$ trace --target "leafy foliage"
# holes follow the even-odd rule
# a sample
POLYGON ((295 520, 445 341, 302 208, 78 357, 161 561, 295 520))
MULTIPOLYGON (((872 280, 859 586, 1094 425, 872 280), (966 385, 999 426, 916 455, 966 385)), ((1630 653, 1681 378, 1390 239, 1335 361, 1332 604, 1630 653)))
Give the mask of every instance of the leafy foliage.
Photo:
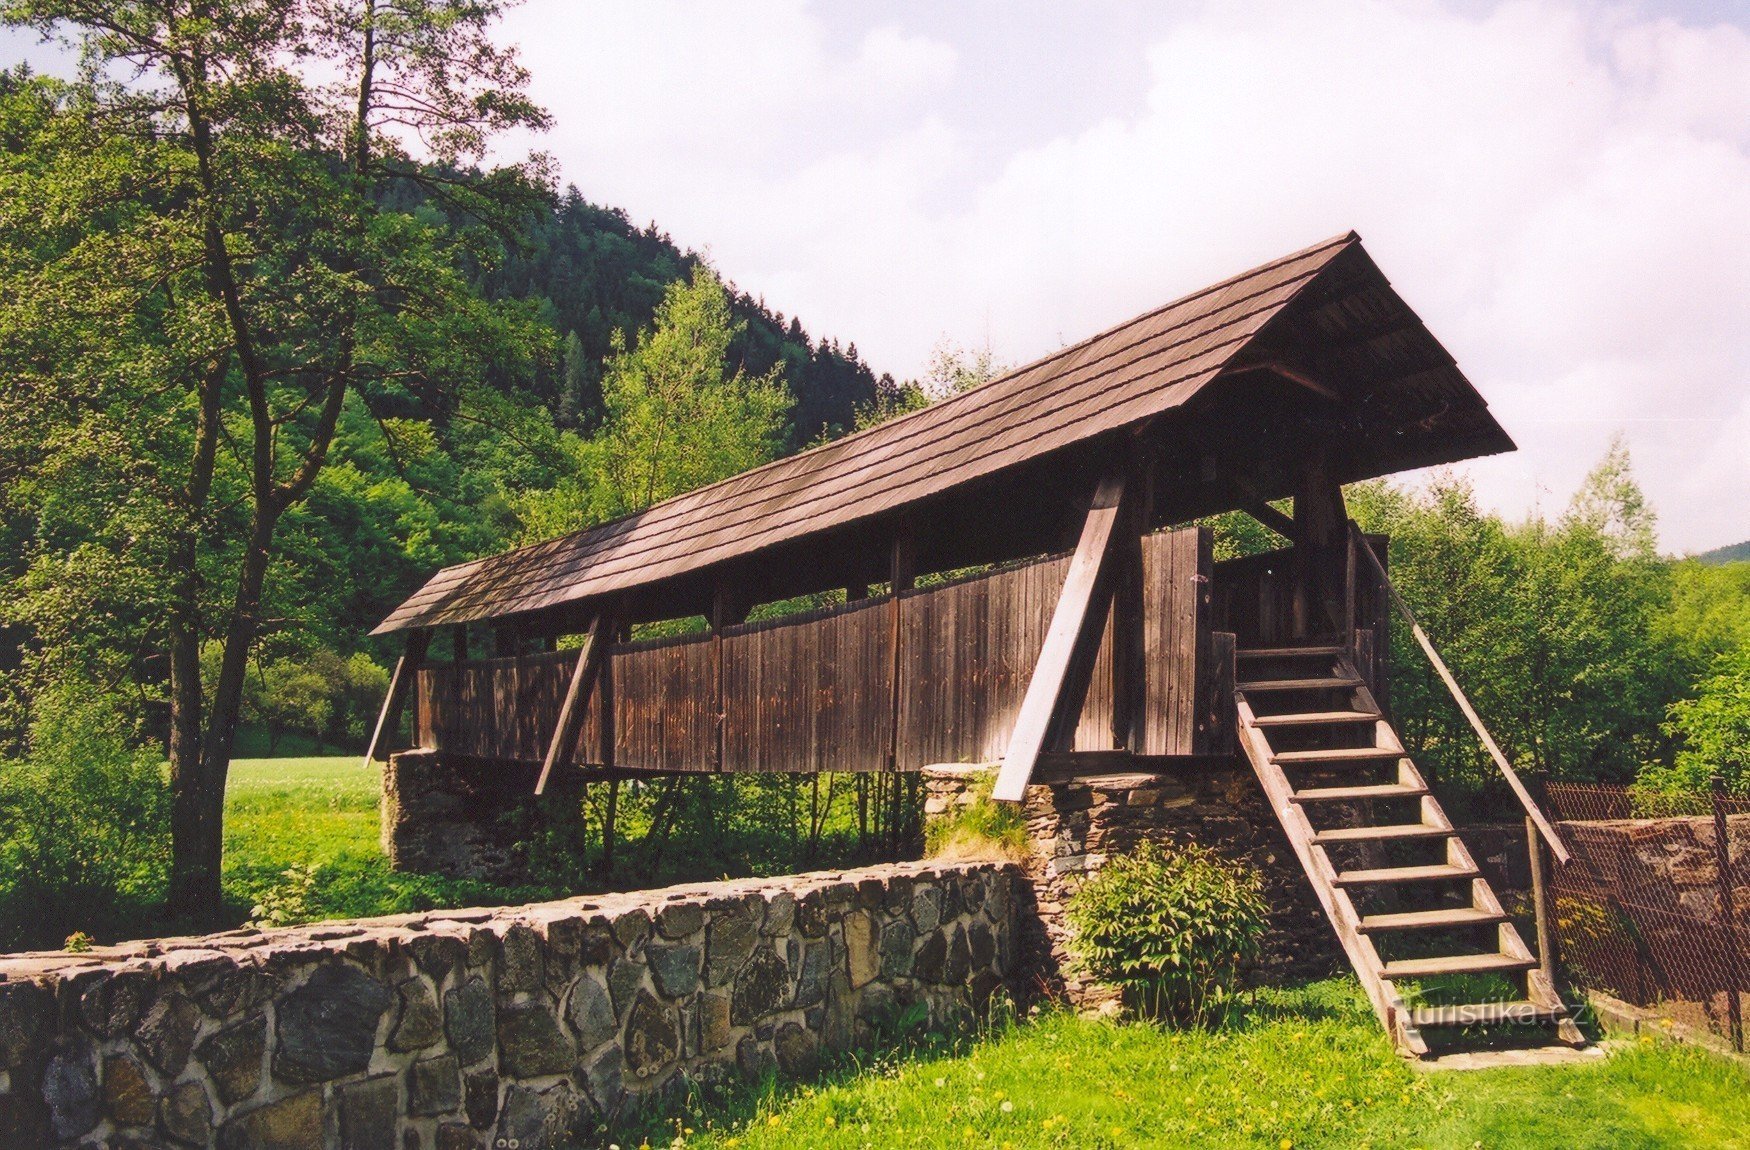
MULTIPOLYGON (((1617 446, 1599 464, 1565 513, 1553 522, 1537 515, 1515 524, 1481 511, 1467 482, 1442 474, 1420 492, 1377 482, 1350 489, 1350 510, 1364 529, 1390 535, 1390 575, 1509 756, 1522 769, 1551 778, 1627 782, 1648 763, 1669 762, 1673 746, 1660 728, 1668 705, 1686 692, 1699 668, 1672 632, 1672 568, 1652 550, 1652 515, 1633 480, 1626 454, 1617 446)), ((1394 619, 1391 640, 1391 704, 1407 745, 1444 785, 1486 793, 1502 785, 1467 723, 1402 626, 1394 619)))
POLYGON ((1666 730, 1681 743, 1671 768, 1648 771, 1642 781, 1655 790, 1697 793, 1710 789, 1713 776, 1721 776, 1727 791, 1740 796, 1750 795, 1750 647, 1742 647, 1720 656, 1699 684, 1694 698, 1680 699, 1672 705, 1666 730))
POLYGON ((1262 879, 1253 871, 1222 858, 1207 847, 1191 844, 1166 849, 1146 842, 1130 853, 1114 857, 1072 894, 1065 912, 1072 931, 1071 948, 1078 961, 1095 977, 1123 988, 1130 1003, 1151 1015, 1196 1024, 1218 1023, 1237 1002, 1244 967, 1255 959, 1266 927, 1268 907, 1262 893, 1262 879))
POLYGON ((24 761, 0 764, 0 950, 55 945, 76 930, 102 924, 110 934, 142 930, 162 895, 169 865, 169 798, 157 754, 133 746, 114 699, 88 686, 81 690, 64 687, 39 697, 30 736, 31 754, 24 761))

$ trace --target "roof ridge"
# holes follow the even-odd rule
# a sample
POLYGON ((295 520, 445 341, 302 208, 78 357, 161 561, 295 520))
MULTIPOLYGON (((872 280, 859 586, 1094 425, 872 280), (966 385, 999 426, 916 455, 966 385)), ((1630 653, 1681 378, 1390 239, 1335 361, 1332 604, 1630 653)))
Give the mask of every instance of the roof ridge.
POLYGON ((614 527, 631 528, 656 511, 681 499, 697 499, 712 491, 759 474, 831 451, 843 451, 846 446, 878 432, 890 433, 897 427, 927 414, 939 419, 956 408, 991 395, 989 388, 1051 364, 1116 333, 1161 314, 1277 268, 1339 246, 1360 241, 1358 232, 1351 230, 1274 259, 1174 299, 1003 373, 973 388, 881 424, 862 429, 689 490, 624 515, 543 540, 446 566, 433 574, 432 581, 448 574, 459 575, 491 560, 510 560, 512 556, 527 557, 543 549, 553 548, 584 535, 607 532, 614 527))

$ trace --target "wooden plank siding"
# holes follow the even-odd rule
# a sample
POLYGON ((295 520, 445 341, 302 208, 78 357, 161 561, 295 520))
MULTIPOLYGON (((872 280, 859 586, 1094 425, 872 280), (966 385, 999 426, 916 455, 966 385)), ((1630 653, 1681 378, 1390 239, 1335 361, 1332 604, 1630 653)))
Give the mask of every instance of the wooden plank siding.
MULTIPOLYGON (((717 770, 720 720, 723 770, 736 773, 886 770, 891 746, 901 771, 937 763, 993 761, 1004 753, 1071 559, 1057 555, 904 592, 899 597, 900 682, 895 685, 891 596, 724 628, 720 633, 612 644, 602 678, 612 684, 614 765, 625 770, 680 773, 717 770)), ((1209 532, 1189 529, 1154 533, 1142 539, 1143 753, 1155 755, 1206 754, 1213 699, 1199 697, 1222 683, 1210 668, 1209 532)), ((520 656, 424 665, 417 671, 418 743, 427 747, 480 759, 540 762, 553 733, 577 656, 575 649, 520 656)), ((1078 752, 1113 748, 1113 619, 1108 617, 1071 747, 1078 752)), ((599 685, 581 721, 571 761, 584 767, 602 763, 599 685)))

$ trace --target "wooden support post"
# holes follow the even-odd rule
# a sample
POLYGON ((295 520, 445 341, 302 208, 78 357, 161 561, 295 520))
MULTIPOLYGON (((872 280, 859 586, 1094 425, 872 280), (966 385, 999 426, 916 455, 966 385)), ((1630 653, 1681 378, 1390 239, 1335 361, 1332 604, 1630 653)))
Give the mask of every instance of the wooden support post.
POLYGON ((1035 765, 1053 731, 1061 697, 1072 666, 1090 642, 1097 644, 1104 624, 1104 611, 1093 609, 1100 600, 1126 484, 1125 471, 1117 470, 1103 478, 1094 495, 1044 642, 1028 685, 993 794, 997 800, 1020 802, 1035 765))
POLYGON ((1130 498, 1124 500, 1123 512, 1115 528, 1117 534, 1113 544, 1111 693, 1112 697, 1112 747, 1138 753, 1145 751, 1147 735, 1147 687, 1148 667, 1146 659, 1143 538, 1152 521, 1153 468, 1151 456, 1141 450, 1129 481, 1130 498))
POLYGON ((616 740, 615 709, 612 646, 623 639, 622 627, 615 623, 605 629, 602 636, 604 648, 599 664, 595 694, 599 711, 597 756, 601 766, 610 770, 616 766, 615 744, 616 740))
POLYGON ((543 793, 554 766, 571 751, 588 704, 588 698, 601 662, 606 642, 606 629, 603 618, 598 614, 591 622, 579 651, 574 669, 534 792, 537 796, 543 793))
POLYGON ((414 689, 414 682, 419 668, 424 662, 431 636, 430 630, 415 630, 408 634, 403 652, 395 664, 387 693, 362 764, 368 767, 372 761, 388 761, 390 745, 394 740, 407 699, 414 689))
POLYGON ((1322 453, 1310 461, 1299 477, 1293 504, 1296 577, 1295 596, 1295 637, 1306 638, 1328 628, 1337 630, 1343 625, 1338 550, 1348 533, 1348 520, 1340 485, 1331 479, 1327 462, 1322 453))
POLYGON ((889 739, 887 766, 890 773, 887 833, 889 850, 896 857, 900 846, 899 814, 902 806, 898 776, 905 663, 903 655, 903 619, 902 594, 914 588, 916 573, 916 538, 910 518, 900 521, 893 537, 889 559, 889 611, 891 664, 890 675, 889 739))
POLYGON ((1546 849, 1535 821, 1528 816, 1525 821, 1532 887, 1533 903, 1540 967, 1551 988, 1557 987, 1557 970, 1559 964, 1553 902, 1548 888, 1549 874, 1546 849))
POLYGON ((604 877, 610 875, 613 865, 614 851, 617 828, 617 807, 619 794, 620 780, 615 777, 609 779, 606 803, 603 820, 603 832, 602 852, 598 865, 598 873, 604 877))
POLYGON ((1734 902, 1734 879, 1729 840, 1729 827, 1724 808, 1724 779, 1716 774, 1712 779, 1712 799, 1717 881, 1727 978, 1727 1000, 1730 1036, 1736 1051, 1744 1053, 1744 1032, 1741 1001, 1743 983, 1737 919, 1734 902))
POLYGON ((726 720, 726 694, 724 680, 725 664, 723 634, 724 629, 745 620, 750 608, 733 595, 727 583, 720 579, 714 590, 709 622, 712 630, 712 655, 715 668, 714 732, 713 771, 724 771, 725 750, 724 731, 726 720))

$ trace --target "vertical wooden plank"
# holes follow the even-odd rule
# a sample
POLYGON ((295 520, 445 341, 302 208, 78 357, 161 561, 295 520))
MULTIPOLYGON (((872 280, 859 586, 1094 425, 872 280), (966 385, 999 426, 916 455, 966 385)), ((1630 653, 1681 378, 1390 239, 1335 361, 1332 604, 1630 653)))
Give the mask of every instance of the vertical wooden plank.
MULTIPOLYGON (((1390 695, 1391 667, 1390 635, 1391 617, 1391 602, 1383 588, 1370 578, 1366 581, 1372 588, 1372 608, 1370 624, 1373 630, 1373 646, 1372 657, 1375 701, 1387 721, 1391 721, 1392 712, 1390 695)), ((1363 542, 1377 558, 1381 567, 1389 574, 1389 537, 1382 534, 1363 535, 1363 542)), ((1364 563, 1359 566, 1365 571, 1371 572, 1371 564, 1364 563)))
POLYGON ((916 553, 915 539, 910 522, 902 520, 897 526, 891 542, 889 562, 889 582, 891 599, 889 609, 890 676, 887 766, 889 770, 898 770, 900 750, 900 717, 907 669, 905 665, 902 620, 902 599, 914 586, 916 553))
MULTIPOLYGON (((1187 668, 1194 680, 1197 668, 1207 665, 1216 658, 1211 635, 1212 602, 1211 587, 1213 568, 1213 535, 1207 527, 1184 531, 1188 565, 1187 585, 1180 595, 1190 603, 1191 616, 1188 621, 1191 641, 1187 668)), ((1185 722, 1181 732, 1181 745, 1186 753, 1196 753, 1200 733, 1206 733, 1211 722, 1207 706, 1201 712, 1196 692, 1188 692, 1185 722)), ((1212 668, 1211 679, 1212 689, 1220 689, 1216 685, 1223 674, 1232 682, 1232 668, 1212 668)), ((1227 694, 1231 700, 1231 685, 1227 694)))

